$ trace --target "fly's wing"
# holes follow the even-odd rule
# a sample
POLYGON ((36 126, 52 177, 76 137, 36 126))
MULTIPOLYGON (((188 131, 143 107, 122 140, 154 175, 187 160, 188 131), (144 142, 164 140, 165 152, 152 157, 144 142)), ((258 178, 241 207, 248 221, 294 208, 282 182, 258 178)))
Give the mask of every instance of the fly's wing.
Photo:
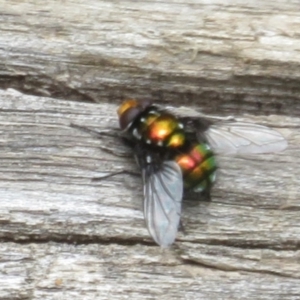
POLYGON ((287 142, 281 134, 275 130, 268 127, 251 123, 241 122, 235 121, 234 117, 221 117, 205 115, 200 112, 184 107, 175 108, 173 107, 166 107, 167 111, 177 116, 180 121, 182 121, 188 131, 193 126, 192 131, 196 131, 196 134, 200 142, 208 142, 215 153, 224 155, 245 154, 271 153, 283 151, 287 146, 287 142))
MULTIPOLYGON (((215 152, 221 154, 246 154, 279 152, 284 150, 287 146, 287 142, 283 136, 278 132, 268 127, 260 125, 240 122, 224 122, 217 124, 211 125, 204 133, 205 136, 208 142, 215 152)), ((200 139, 203 133, 198 133, 200 139)))
POLYGON ((180 221, 181 207, 183 192, 183 183, 181 169, 175 161, 164 161, 157 171, 151 163, 142 171, 144 183, 144 214, 149 233, 152 236, 156 243, 163 247, 167 247, 173 243, 176 237, 180 221))

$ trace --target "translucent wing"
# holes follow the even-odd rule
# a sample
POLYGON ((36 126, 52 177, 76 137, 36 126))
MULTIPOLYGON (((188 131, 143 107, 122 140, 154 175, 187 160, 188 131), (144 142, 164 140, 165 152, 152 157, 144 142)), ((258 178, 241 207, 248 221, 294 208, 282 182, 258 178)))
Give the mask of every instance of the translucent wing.
POLYGON ((144 190, 144 214, 149 233, 152 236, 156 243, 163 247, 167 247, 173 243, 176 237, 180 221, 181 207, 183 192, 183 183, 181 170, 177 163, 173 161, 165 161, 158 170, 154 170, 154 166, 150 164, 143 170, 144 190))
POLYGON ((190 125, 192 131, 196 131, 199 140, 202 142, 206 140, 211 146, 216 153, 228 155, 233 154, 271 153, 283 151, 287 146, 287 142, 281 134, 275 130, 268 127, 251 123, 241 122, 235 121, 234 117, 222 117, 206 115, 196 110, 185 107, 174 108, 170 106, 165 109, 179 118, 178 119, 184 123, 187 128, 190 125))
MULTIPOLYGON (((205 132, 204 134, 208 142, 216 153, 223 154, 240 154, 263 153, 279 152, 284 150, 287 146, 287 142, 283 136, 278 132, 268 127, 260 125, 240 122, 225 122, 217 124, 211 125, 205 132)), ((204 135, 203 133, 199 133, 199 138, 204 135)))

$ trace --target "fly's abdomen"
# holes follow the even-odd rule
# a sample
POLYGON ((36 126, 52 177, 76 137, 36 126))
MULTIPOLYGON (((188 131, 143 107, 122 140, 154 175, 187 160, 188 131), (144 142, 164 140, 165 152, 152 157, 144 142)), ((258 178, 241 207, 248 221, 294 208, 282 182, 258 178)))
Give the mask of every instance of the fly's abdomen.
POLYGON ((200 192, 210 188, 215 180, 217 167, 214 155, 209 146, 204 143, 192 145, 188 151, 187 150, 185 154, 181 154, 176 157, 176 161, 181 168, 183 175, 184 184, 186 189, 192 189, 197 192, 200 192))

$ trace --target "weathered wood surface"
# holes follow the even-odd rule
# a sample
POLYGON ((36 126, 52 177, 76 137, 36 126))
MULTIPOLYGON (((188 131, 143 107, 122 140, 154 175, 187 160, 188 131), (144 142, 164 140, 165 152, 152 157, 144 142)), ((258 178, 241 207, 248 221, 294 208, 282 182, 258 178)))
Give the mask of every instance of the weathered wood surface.
POLYGON ((184 1, 129 1, 72 0, 68 1, 51 0, 42 2, 34 1, 16 1, 0 0, 0 88, 15 88, 30 93, 73 99, 82 99, 100 102, 107 101, 118 101, 125 96, 146 97, 162 101, 202 105, 208 112, 225 112, 230 114, 234 111, 265 112, 299 115, 300 107, 300 39, 299 2, 278 0, 228 1, 221 0, 205 1, 194 0, 184 1))
POLYGON ((176 244, 170 249, 162 250, 152 242, 144 225, 142 210, 142 179, 126 175, 108 178, 99 182, 90 181, 93 177, 103 175, 120 169, 137 170, 134 159, 115 155, 99 148, 104 146, 115 150, 117 155, 129 152, 118 139, 108 138, 98 139, 69 126, 71 122, 100 130, 117 127, 115 104, 87 104, 24 95, 2 90, 0 94, 0 126, 1 136, 0 159, 0 205, 1 227, 0 261, 2 266, 0 276, 0 298, 41 299, 64 299, 72 297, 76 299, 122 299, 126 296, 141 299, 160 297, 167 299, 276 299, 298 299, 300 294, 299 245, 300 241, 299 188, 299 119, 277 116, 251 118, 256 122, 285 127, 279 129, 288 139, 289 147, 284 153, 240 158, 218 158, 224 170, 220 172, 218 182, 213 190, 211 203, 185 200, 182 220, 185 226, 186 234, 179 233, 176 244))
POLYGON ((44 1, 0 1, 0 88, 15 88, 28 94, 94 102, 99 105, 18 95, 5 91, 0 91, 0 201, 0 299, 122 299, 129 297, 136 299, 300 299, 299 241, 300 237, 299 192, 299 163, 300 34, 299 1, 180 1, 44 1), (117 126, 115 111, 117 103, 126 96, 147 97, 161 102, 201 107, 205 112, 238 115, 250 113, 247 119, 279 128, 289 142, 289 147, 284 153, 231 159, 224 157, 218 158, 222 168, 210 202, 185 201, 183 213, 186 234, 179 233, 176 244, 168 251, 154 245, 145 228, 142 213, 142 179, 128 176, 116 176, 100 182, 91 182, 93 177, 121 169, 137 170, 133 159, 114 155, 100 149, 104 146, 123 153, 129 150, 112 138, 99 139, 69 127, 70 121, 100 130, 117 126), (267 113, 278 114, 270 117, 261 117, 267 113))

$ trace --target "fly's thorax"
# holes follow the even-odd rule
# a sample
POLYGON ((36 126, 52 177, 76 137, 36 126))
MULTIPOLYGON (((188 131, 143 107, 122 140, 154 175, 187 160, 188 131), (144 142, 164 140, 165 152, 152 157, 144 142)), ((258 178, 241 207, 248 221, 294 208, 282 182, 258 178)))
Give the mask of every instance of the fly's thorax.
POLYGON ((178 148, 183 146, 186 140, 183 124, 178 121, 176 117, 170 114, 160 112, 154 108, 151 108, 140 116, 137 120, 133 125, 131 129, 131 133, 134 138, 142 141, 146 144, 153 146, 156 146, 164 148, 178 148))
POLYGON ((216 177, 216 171, 217 167, 214 154, 208 144, 204 143, 199 144, 194 144, 189 147, 185 153, 178 155, 175 159, 182 171, 185 188, 192 189, 197 192, 201 192, 205 190, 210 188, 214 182, 216 177))

